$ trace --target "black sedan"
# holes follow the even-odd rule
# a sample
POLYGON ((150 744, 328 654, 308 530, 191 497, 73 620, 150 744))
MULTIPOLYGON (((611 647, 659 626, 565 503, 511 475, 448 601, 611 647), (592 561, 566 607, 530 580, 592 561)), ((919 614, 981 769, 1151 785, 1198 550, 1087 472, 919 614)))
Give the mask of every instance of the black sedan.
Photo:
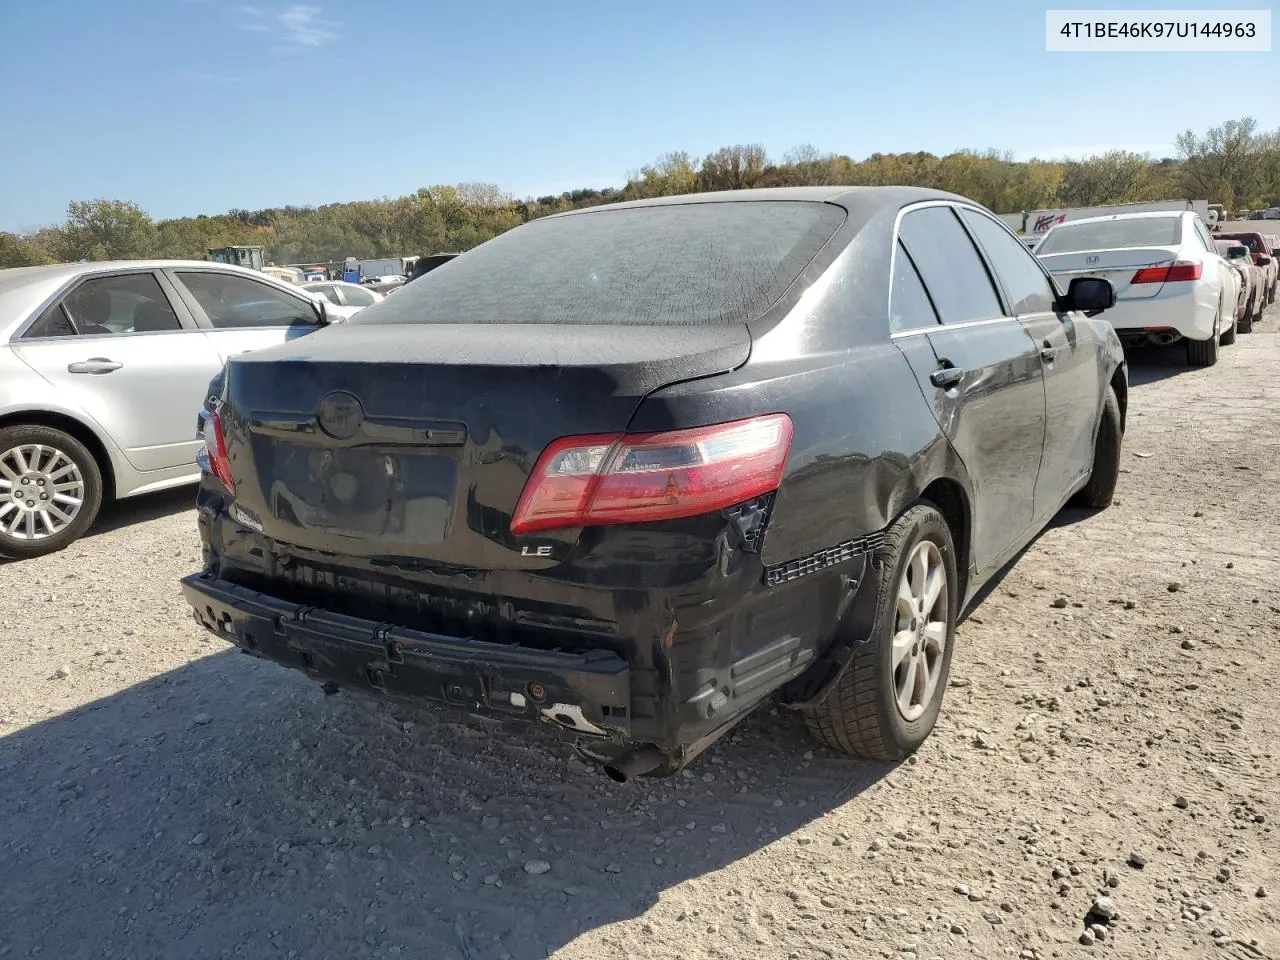
POLYGON ((804 714, 819 739, 854 756, 893 761, 915 750, 933 728, 947 684, 957 618, 980 586, 1022 549, 1068 501, 1105 508, 1117 479, 1128 375, 1117 335, 1095 315, 1115 303, 1107 281, 1078 278, 1064 294, 1017 238, 986 210, 958 196, 917 189, 827 187, 706 194, 611 205, 530 222, 456 258, 345 323, 288 344, 231 358, 200 417, 207 448, 197 506, 205 569, 182 583, 198 622, 246 651, 307 672, 332 691, 344 687, 550 725, 601 761, 611 778, 672 774, 772 694, 804 714))

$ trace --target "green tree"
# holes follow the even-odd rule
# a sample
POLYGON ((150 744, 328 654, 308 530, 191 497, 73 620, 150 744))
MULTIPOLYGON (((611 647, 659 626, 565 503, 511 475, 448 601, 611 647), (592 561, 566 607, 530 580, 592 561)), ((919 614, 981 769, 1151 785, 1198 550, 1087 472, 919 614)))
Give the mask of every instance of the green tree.
POLYGON ((73 201, 68 206, 62 254, 66 260, 90 259, 97 260, 146 258, 154 254, 156 247, 156 229, 151 217, 136 204, 124 201, 99 199, 88 201, 73 201))
POLYGON ((1189 129, 1179 135, 1176 142, 1182 162, 1181 181, 1186 191, 1196 198, 1206 197, 1212 201, 1224 203, 1232 211, 1243 205, 1252 205, 1263 200, 1262 195, 1270 189, 1271 159, 1267 154, 1276 152, 1268 139, 1257 134, 1257 121, 1250 117, 1239 120, 1229 120, 1199 136, 1189 129))
POLYGON ((1150 161, 1147 157, 1127 151, 1110 151, 1105 154, 1080 161, 1072 161, 1065 164, 1060 201, 1067 205, 1084 206, 1161 199, 1154 195, 1150 161))

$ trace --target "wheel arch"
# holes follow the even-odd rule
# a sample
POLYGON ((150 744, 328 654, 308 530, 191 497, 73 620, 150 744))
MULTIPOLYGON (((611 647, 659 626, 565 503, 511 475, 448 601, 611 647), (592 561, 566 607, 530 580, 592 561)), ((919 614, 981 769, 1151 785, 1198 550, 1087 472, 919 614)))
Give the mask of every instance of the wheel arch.
POLYGON ((82 443, 94 458, 98 466, 102 479, 104 501, 114 499, 116 494, 116 477, 111 457, 105 443, 97 433, 82 421, 64 413, 42 410, 26 410, 0 415, 0 429, 17 425, 42 426, 63 431, 82 443))
POLYGON ((1110 382, 1111 388, 1115 391, 1120 411, 1121 430, 1122 434, 1126 428, 1127 420, 1128 385, 1127 377, 1122 367, 1117 367, 1113 373, 1110 382))
POLYGON ((957 574, 961 581, 959 594, 963 598, 967 596, 971 561, 972 511, 969 498, 963 485, 952 477, 940 476, 925 486, 918 498, 934 505, 942 515, 950 530, 957 555, 957 574))

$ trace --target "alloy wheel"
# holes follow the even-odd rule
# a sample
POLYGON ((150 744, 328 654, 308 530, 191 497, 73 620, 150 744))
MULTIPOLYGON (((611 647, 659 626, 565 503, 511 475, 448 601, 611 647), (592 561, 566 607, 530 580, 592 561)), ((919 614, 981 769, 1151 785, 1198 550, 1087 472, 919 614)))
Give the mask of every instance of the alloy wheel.
POLYGON ((56 535, 73 522, 84 506, 86 493, 84 477, 73 459, 62 450, 43 444, 23 444, 0 452, 0 533, 21 541, 40 541, 56 535))
POLYGON ((895 622, 892 643, 892 659, 895 702, 904 721, 914 721, 924 714, 934 699, 942 672, 948 635, 949 603, 946 569, 937 544, 924 539, 915 546, 904 568, 898 585, 895 622))

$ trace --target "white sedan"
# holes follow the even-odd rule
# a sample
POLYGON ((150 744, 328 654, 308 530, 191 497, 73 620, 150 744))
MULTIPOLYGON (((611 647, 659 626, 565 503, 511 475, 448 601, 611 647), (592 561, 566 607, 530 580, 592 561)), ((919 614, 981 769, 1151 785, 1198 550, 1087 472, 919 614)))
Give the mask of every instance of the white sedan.
POLYGON ((329 314, 335 318, 347 319, 364 308, 383 299, 383 294, 360 285, 342 281, 314 281, 301 284, 301 289, 324 298, 327 302, 329 314))
POLYGON ((63 548, 87 531, 105 498, 122 498, 198 480, 196 424, 210 382, 229 357, 314 333, 330 321, 328 302, 258 271, 208 262, 134 260, 51 265, 0 270, 0 557, 25 559, 63 548))
POLYGON ((1220 256, 1209 230, 1193 211, 1130 213, 1071 221, 1054 226, 1036 247, 1035 254, 1065 289, 1074 277, 1091 276, 1107 278, 1116 290, 1117 303, 1106 315, 1125 345, 1185 341, 1188 362, 1198 367, 1216 364, 1220 346, 1234 342, 1236 331, 1236 306, 1239 281, 1233 268, 1220 256))

